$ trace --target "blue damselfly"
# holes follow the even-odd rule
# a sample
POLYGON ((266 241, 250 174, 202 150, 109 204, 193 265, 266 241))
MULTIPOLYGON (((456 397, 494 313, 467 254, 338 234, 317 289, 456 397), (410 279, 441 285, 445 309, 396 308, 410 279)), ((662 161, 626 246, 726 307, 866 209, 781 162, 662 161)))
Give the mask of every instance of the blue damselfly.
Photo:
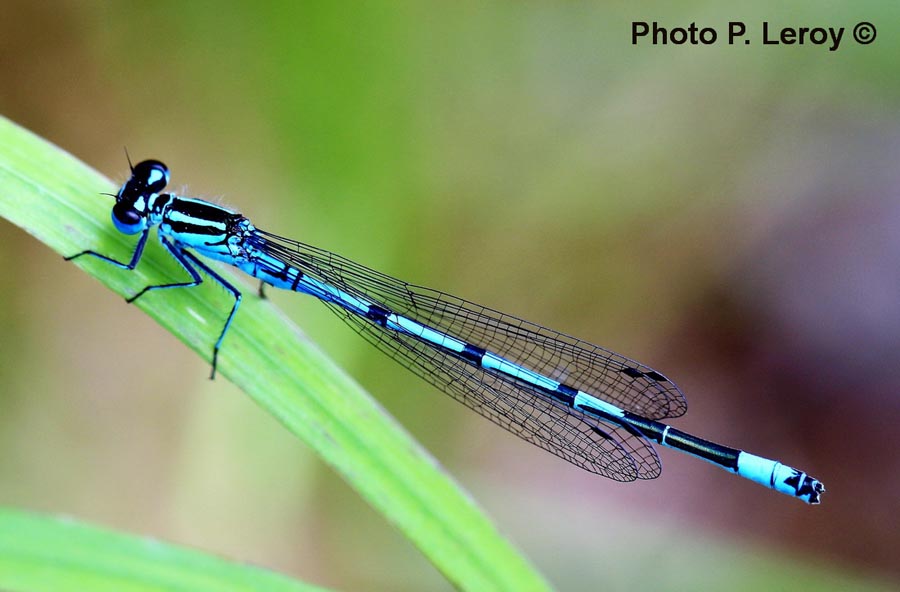
POLYGON ((213 348, 211 378, 215 375, 220 348, 241 303, 242 293, 195 255, 200 255, 235 266, 265 284, 315 296, 371 343, 442 391, 516 435, 584 469, 618 481, 656 478, 662 470, 653 442, 693 455, 772 489, 816 505, 825 487, 806 473, 775 461, 698 438, 658 421, 683 415, 687 407, 683 394, 673 382, 659 372, 616 353, 504 313, 432 289, 400 281, 325 250, 259 230, 242 214, 212 203, 163 192, 169 180, 169 169, 159 161, 147 160, 131 167, 131 175, 116 194, 111 219, 121 233, 141 236, 128 263, 87 249, 66 259, 90 255, 131 271, 138 265, 151 229, 156 225, 160 242, 191 276, 191 281, 148 286, 128 299, 129 303, 153 290, 198 286, 206 275, 226 289, 235 301, 213 348))

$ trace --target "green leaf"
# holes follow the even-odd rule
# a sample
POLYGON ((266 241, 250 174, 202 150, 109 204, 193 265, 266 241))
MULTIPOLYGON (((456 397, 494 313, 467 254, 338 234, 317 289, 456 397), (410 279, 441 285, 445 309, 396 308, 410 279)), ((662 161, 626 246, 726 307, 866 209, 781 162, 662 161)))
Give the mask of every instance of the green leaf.
POLYGON ((258 590, 292 592, 323 590, 253 566, 232 563, 220 558, 155 540, 135 537, 84 524, 68 518, 47 516, 0 508, 0 590, 30 591, 100 591, 131 592, 173 590, 200 592, 249 592, 258 590))
MULTIPOLYGON (((548 585, 496 530, 468 496, 365 391, 316 348, 298 329, 265 299, 246 297, 224 344, 219 363, 220 375, 232 381, 311 447, 343 476, 365 499, 406 535, 456 587, 473 590, 543 590, 548 585)), ((110 221, 111 198, 98 196, 98 192, 118 189, 109 180, 76 159, 7 120, 0 118, 0 214, 64 256, 90 249, 127 261, 136 240, 116 232, 110 221)), ((220 293, 202 288, 166 291, 164 297, 140 298, 135 304, 208 361, 229 303, 220 293)), ((136 271, 124 271, 94 258, 84 257, 74 262, 121 296, 128 296, 147 285, 172 279, 179 270, 164 250, 150 243, 136 271)), ((222 273, 231 282, 232 274, 222 273)))

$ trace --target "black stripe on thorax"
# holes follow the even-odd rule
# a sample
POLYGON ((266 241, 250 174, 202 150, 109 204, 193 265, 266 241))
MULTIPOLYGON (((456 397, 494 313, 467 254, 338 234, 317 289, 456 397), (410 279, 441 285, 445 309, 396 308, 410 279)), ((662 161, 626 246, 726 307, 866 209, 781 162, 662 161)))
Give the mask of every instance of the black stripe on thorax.
POLYGON ((179 198, 175 197, 170 206, 170 210, 195 219, 218 223, 227 224, 232 221, 235 217, 242 217, 241 215, 220 206, 205 201, 179 198))
POLYGON ((152 206, 150 209, 151 213, 158 214, 161 212, 173 201, 174 197, 170 194, 159 194, 153 199, 152 206))
POLYGON ((180 234, 200 235, 219 236, 225 236, 227 233, 217 226, 210 224, 201 224, 189 222, 184 222, 167 220, 166 223, 173 233, 180 234))

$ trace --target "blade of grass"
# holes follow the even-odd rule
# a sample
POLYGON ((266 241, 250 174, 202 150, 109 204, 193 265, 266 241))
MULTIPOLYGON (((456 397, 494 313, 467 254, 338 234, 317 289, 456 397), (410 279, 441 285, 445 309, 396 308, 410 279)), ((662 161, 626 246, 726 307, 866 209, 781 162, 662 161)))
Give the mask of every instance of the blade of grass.
POLYGON ((32 592, 101 591, 132 592, 158 592, 162 590, 190 590, 194 592, 249 592, 258 590, 293 592, 323 590, 253 566, 237 564, 194 550, 115 532, 62 517, 48 516, 0 508, 0 589, 32 592))
MULTIPOLYGON (((466 494, 365 391, 318 350, 298 329, 267 301, 250 297, 244 299, 219 362, 220 375, 231 380, 333 466, 365 499, 406 535, 456 587, 472 590, 545 590, 548 584, 501 535, 466 494)), ((89 248, 125 259, 133 248, 134 239, 117 233, 109 220, 111 201, 97 192, 117 190, 109 180, 65 152, 0 117, 0 214, 64 256, 89 248)), ((166 291, 165 298, 142 298, 135 304, 207 360, 229 304, 224 297, 202 288, 166 291)), ((171 277, 172 261, 159 245, 150 245, 137 270, 128 272, 87 257, 75 262, 118 294, 126 297, 146 285, 171 277)))

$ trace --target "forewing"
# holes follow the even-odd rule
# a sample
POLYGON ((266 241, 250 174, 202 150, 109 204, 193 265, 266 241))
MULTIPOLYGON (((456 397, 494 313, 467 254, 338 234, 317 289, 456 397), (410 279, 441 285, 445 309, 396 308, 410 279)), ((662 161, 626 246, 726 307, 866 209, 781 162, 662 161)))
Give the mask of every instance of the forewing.
POLYGON ((476 412, 523 439, 588 471, 619 481, 654 478, 659 475, 661 468, 656 452, 647 441, 618 427, 604 425, 579 411, 555 402, 524 384, 511 382, 505 375, 488 372, 408 334, 386 330, 334 303, 325 304, 368 341, 405 367, 476 412))
POLYGON ((660 373, 647 366, 603 348, 524 320, 430 288, 410 284, 373 270, 333 253, 298 242, 261 232, 261 248, 270 254, 322 281, 418 322, 495 353, 515 363, 649 419, 660 419, 681 416, 687 409, 686 401, 679 388, 660 373))
MULTIPOLYGON (((603 349, 540 326, 434 290, 402 282, 327 251, 264 233, 264 240, 257 239, 259 248, 312 278, 449 335, 484 348, 511 361, 652 419, 684 412, 684 399, 677 387, 650 368, 603 349)), ((511 379, 508 375, 484 370, 448 351, 405 333, 388 330, 334 302, 325 303, 367 340, 418 375, 472 409, 525 440, 591 472, 620 481, 656 478, 662 469, 655 449, 639 434, 616 425, 608 425, 552 398, 532 385, 511 379)))

